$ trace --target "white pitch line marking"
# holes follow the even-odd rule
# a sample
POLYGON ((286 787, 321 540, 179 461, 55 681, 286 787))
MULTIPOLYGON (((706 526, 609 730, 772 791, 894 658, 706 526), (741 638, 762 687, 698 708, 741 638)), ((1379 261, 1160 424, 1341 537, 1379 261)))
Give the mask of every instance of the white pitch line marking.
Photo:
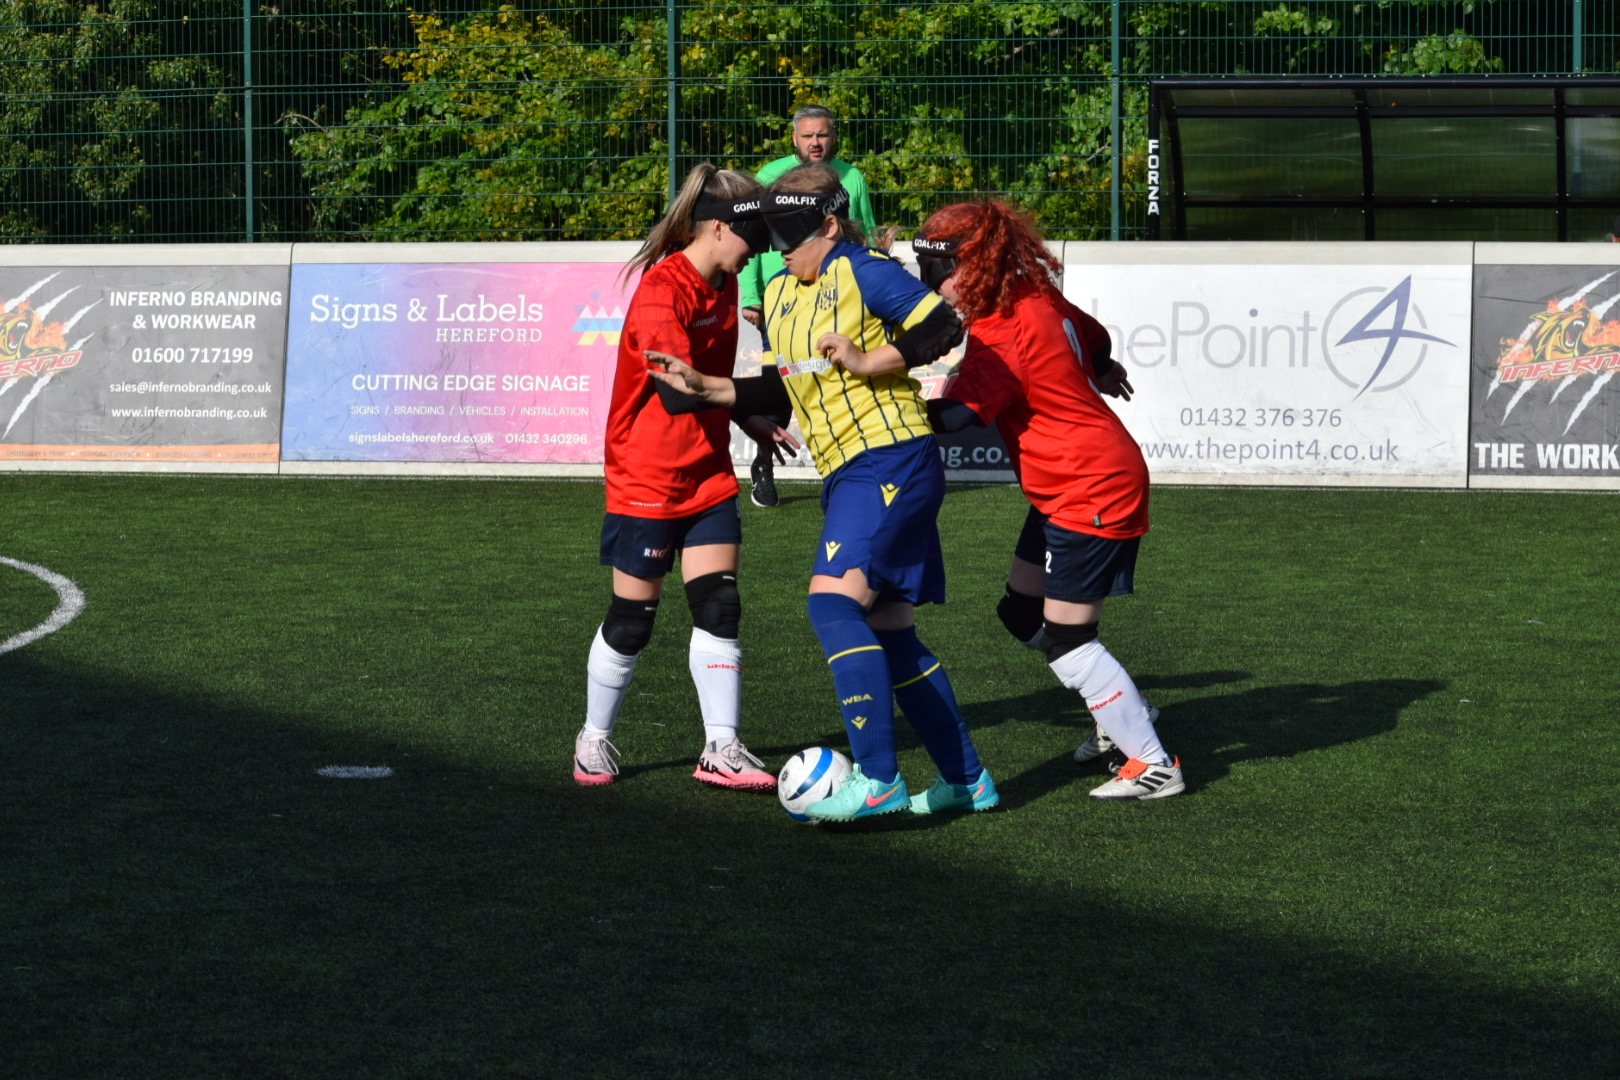
POLYGON ((85 605, 85 596, 73 581, 46 568, 5 557, 0 557, 0 564, 4 564, 34 575, 49 584, 56 592, 59 598, 58 604, 47 620, 32 629, 0 641, 0 655, 27 645, 64 627, 81 613, 85 605))
POLYGON ((330 765, 316 771, 318 775, 330 778, 348 778, 371 779, 386 778, 394 775, 394 770, 387 766, 352 766, 330 765))

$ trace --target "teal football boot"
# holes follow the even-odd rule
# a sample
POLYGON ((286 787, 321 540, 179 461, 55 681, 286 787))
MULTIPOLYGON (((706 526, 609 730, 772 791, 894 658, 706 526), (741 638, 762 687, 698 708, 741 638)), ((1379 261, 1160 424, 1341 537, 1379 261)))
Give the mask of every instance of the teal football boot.
POLYGON ((833 795, 807 806, 804 812, 809 818, 820 821, 844 822, 906 809, 910 803, 908 790, 904 778, 898 775, 892 782, 881 783, 865 776, 859 765, 855 765, 851 773, 833 795))

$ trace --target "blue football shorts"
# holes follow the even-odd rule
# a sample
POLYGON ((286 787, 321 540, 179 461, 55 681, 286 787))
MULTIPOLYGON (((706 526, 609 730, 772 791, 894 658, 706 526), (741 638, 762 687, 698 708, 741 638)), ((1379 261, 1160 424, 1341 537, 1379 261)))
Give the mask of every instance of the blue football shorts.
POLYGON ((708 509, 686 517, 659 519, 609 513, 605 515, 602 529, 599 561, 638 578, 653 579, 665 577, 673 568, 677 552, 689 547, 720 544, 741 544, 742 538, 738 497, 734 497, 708 509))
POLYGON ((1015 557, 1045 568, 1044 595, 1049 598, 1072 603, 1094 603, 1111 596, 1131 595, 1134 591, 1134 574, 1141 538, 1111 539, 1064 529, 1031 507, 1015 547, 1015 557))
POLYGON ((860 569, 878 595, 877 604, 905 600, 915 605, 945 601, 945 570, 936 520, 945 491, 944 472, 936 440, 930 435, 858 453, 825 480, 821 496, 825 520, 812 573, 840 577, 851 569, 860 569))

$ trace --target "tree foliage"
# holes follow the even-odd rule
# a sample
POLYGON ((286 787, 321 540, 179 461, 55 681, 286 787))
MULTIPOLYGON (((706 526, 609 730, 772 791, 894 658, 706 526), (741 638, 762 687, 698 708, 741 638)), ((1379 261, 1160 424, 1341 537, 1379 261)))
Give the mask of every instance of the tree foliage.
POLYGON ((664 115, 663 33, 651 18, 626 20, 621 41, 583 45, 545 12, 529 15, 505 6, 451 23, 436 14, 410 14, 416 44, 384 58, 400 79, 398 91, 346 113, 338 123, 304 130, 292 142, 316 198, 314 228, 321 233, 379 236, 418 233, 460 239, 621 235, 615 220, 639 226, 661 205, 665 154, 658 121, 664 115))
MULTIPOLYGON (((242 0, 0 0, 0 237, 12 240, 240 239, 247 235, 249 158, 242 0)), ((389 8, 402 9, 406 0, 294 0, 258 10, 255 23, 253 181, 259 233, 298 230, 301 177, 277 164, 287 159, 286 140, 262 123, 296 107, 310 87, 355 77, 376 45, 388 43, 389 8)))
MULTIPOLYGON (((1110 134, 1107 5, 988 2, 896 6, 819 2, 764 6, 702 0, 682 5, 675 157, 678 171, 701 159, 751 171, 790 149, 788 117, 803 104, 824 104, 844 117, 844 156, 862 167, 885 219, 914 226, 950 194, 1006 193, 1026 201, 1061 227, 1081 228, 1107 218, 1110 134)), ((315 194, 317 230, 334 235, 392 236, 402 233, 448 237, 639 237, 661 211, 670 182, 664 8, 629 10, 611 27, 566 25, 551 8, 532 13, 505 5, 453 21, 434 14, 411 15, 417 45, 387 58, 400 79, 397 91, 346 112, 340 123, 298 133, 292 143, 315 194)))
POLYGON ((1113 95, 1121 95, 1123 192, 1128 216, 1138 212, 1148 75, 1376 75, 1560 70, 1518 26, 1558 26, 1568 5, 1549 0, 1269 0, 1123 1, 1119 71, 1114 70, 1108 0, 966 0, 927 4, 684 0, 678 5, 676 117, 671 142, 666 7, 660 0, 488 3, 407 11, 408 0, 256 0, 251 69, 244 67, 242 0, 0 0, 0 229, 8 238, 237 238, 252 212, 256 236, 450 239, 639 237, 662 210, 672 178, 700 160, 751 170, 789 149, 788 118, 803 103, 825 103, 844 117, 844 155, 866 173, 880 219, 910 227, 949 197, 1002 193, 1035 210, 1052 236, 1105 236, 1113 195, 1113 95), (253 76, 251 137, 243 85, 253 76))
MULTIPOLYGON (((227 86, 234 82, 215 60, 210 18, 192 24, 157 18, 160 5, 152 0, 117 0, 95 7, 59 0, 0 5, 0 56, 26 58, 0 67, 5 106, 0 112, 0 228, 8 238, 35 238, 75 232, 114 239, 164 231, 174 219, 240 194, 226 170, 217 167, 227 148, 206 133, 199 143, 194 132, 215 133, 230 126, 233 111, 227 86), (156 163, 190 161, 195 168, 159 170, 156 163)), ((194 5, 201 11, 225 9, 225 0, 194 5)))

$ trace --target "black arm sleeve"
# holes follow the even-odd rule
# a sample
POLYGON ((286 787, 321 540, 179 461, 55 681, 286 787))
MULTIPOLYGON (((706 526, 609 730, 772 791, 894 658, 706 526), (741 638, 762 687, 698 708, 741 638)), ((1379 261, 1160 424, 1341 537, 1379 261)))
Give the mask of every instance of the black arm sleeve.
POLYGON ((1095 374, 1099 379, 1105 376, 1117 365, 1111 354, 1111 337, 1104 331, 1101 346, 1094 351, 1092 358, 1095 374))
POLYGON ((660 380, 652 379, 653 386, 664 408, 669 415, 691 414, 709 409, 723 407, 710 404, 698 397, 684 392, 660 380))
POLYGON ((900 352, 908 368, 931 363, 947 352, 962 337, 963 327, 954 310, 947 303, 940 303, 927 314, 922 321, 904 332, 892 343, 900 352))
POLYGON ((767 366, 758 377, 733 378, 736 401, 731 411, 734 419, 756 415, 775 416, 790 413, 792 408, 791 401, 780 374, 775 367, 767 366))
POLYGON ((927 400, 926 409, 930 425, 936 433, 954 433, 965 429, 970 426, 986 426, 985 421, 974 409, 958 401, 948 398, 927 400))

